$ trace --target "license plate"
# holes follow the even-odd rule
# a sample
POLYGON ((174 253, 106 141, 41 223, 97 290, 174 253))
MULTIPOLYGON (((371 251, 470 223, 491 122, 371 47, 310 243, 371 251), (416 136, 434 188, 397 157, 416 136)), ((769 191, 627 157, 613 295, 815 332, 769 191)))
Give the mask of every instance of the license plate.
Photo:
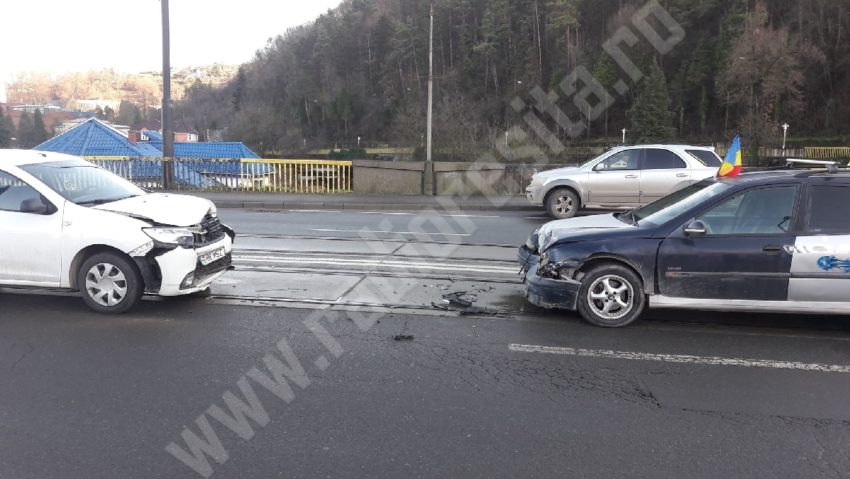
POLYGON ((206 266, 216 261, 225 257, 226 255, 224 246, 220 248, 204 254, 199 257, 200 261, 202 265, 206 266))

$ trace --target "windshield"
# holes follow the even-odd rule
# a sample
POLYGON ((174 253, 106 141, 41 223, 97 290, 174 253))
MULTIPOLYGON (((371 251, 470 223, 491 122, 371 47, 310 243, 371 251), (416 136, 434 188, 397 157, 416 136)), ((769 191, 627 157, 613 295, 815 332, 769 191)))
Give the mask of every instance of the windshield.
POLYGON ((65 161, 25 165, 20 168, 39 180, 67 200, 80 205, 92 205, 103 204, 145 194, 145 191, 120 177, 108 171, 83 160, 69 160, 65 161))
POLYGON ((588 166, 604 157, 605 156, 611 153, 611 149, 601 154, 592 158, 584 163, 580 164, 579 168, 580 167, 584 167, 588 166))
POLYGON ((661 225, 679 216, 695 206, 719 195, 732 187, 724 183, 702 182, 690 186, 669 195, 641 208, 632 211, 631 215, 635 221, 643 221, 657 225, 661 225))

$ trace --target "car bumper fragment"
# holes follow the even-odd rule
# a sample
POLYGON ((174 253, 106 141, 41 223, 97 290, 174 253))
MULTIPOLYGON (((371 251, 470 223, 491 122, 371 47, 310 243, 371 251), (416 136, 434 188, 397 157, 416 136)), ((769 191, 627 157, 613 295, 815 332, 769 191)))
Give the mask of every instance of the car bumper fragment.
POLYGON ((537 275, 538 263, 533 263, 526 274, 526 297, 529 302, 539 307, 550 309, 559 309, 576 310, 578 293, 582 283, 573 280, 555 279, 545 278, 537 275))
POLYGON ((518 250, 517 256, 518 262, 520 266, 521 273, 524 274, 529 270, 531 266, 539 263, 540 257, 534 253, 524 246, 521 246, 518 250))

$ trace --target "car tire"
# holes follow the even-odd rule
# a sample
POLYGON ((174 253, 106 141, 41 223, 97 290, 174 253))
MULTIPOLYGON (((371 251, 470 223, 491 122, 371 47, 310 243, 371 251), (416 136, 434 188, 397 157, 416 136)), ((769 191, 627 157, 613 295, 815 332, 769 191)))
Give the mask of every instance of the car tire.
POLYGON ((615 328, 627 326, 639 318, 646 306, 647 298, 643 288, 643 281, 632 269, 613 262, 593 267, 582 279, 582 285, 579 291, 577 301, 577 309, 582 318, 589 323, 599 327, 615 328))
POLYGON ((144 292, 144 283, 136 265, 132 263, 130 259, 115 253, 106 252, 93 255, 84 261, 77 273, 77 283, 84 301, 91 309, 99 313, 108 314, 123 314, 138 304, 144 292))
POLYGON ((581 204, 579 197, 574 191, 568 188, 557 188, 547 195, 546 202, 546 210, 550 217, 557 219, 566 219, 574 217, 579 211, 581 204))

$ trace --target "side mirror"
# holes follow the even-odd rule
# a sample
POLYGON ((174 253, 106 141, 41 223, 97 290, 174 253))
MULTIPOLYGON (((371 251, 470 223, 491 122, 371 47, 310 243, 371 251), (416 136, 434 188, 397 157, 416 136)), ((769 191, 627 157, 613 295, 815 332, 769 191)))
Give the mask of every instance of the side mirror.
POLYGON ((702 236, 707 235, 708 229, 704 222, 696 220, 684 227, 684 233, 688 236, 702 236))
POLYGON ((25 200, 21 203, 20 212, 24 213, 42 215, 50 214, 52 210, 51 206, 47 203, 40 197, 36 197, 25 200))

